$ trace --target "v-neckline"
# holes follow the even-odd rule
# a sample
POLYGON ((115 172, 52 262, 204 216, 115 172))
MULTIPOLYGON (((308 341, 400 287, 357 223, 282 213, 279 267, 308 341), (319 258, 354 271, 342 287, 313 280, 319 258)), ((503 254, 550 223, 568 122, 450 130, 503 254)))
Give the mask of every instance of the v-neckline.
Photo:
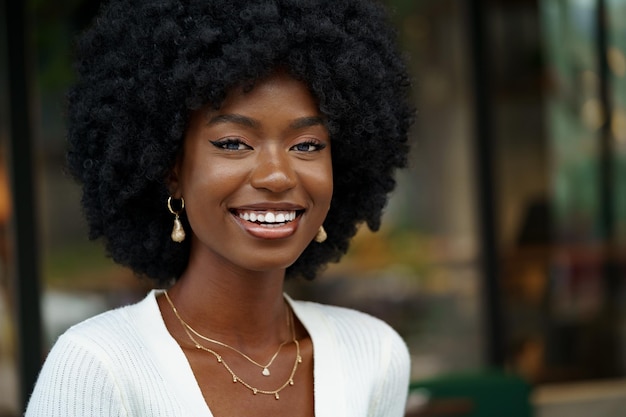
MULTIPOLYGON (((340 346, 336 346, 336 338, 333 327, 321 310, 319 304, 291 300, 290 296, 284 295, 295 315, 307 331, 312 341, 313 357, 314 403, 314 416, 319 417, 331 416, 340 417, 345 415, 344 391, 346 386, 345 376, 339 371, 341 365, 335 353, 340 346)), ((147 313, 153 318, 146 321, 152 324, 137 330, 143 337, 154 356, 164 379, 189 414, 198 417, 214 417, 204 398, 188 360, 182 349, 167 329, 156 299, 161 290, 153 290, 145 301, 150 304, 147 313)))

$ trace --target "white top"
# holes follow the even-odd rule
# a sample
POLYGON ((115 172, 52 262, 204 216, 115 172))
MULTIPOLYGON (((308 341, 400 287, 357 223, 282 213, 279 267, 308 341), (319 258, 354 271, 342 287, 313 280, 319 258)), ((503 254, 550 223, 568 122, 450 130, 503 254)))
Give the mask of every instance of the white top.
MULTIPOLYGON (((26 417, 111 417, 115 416, 186 417, 212 417, 184 353, 165 327, 155 296, 156 291, 152 291, 144 300, 136 304, 109 311, 74 326, 59 338, 46 360, 26 411, 26 417)), ((287 299, 296 315, 306 328, 313 342, 314 362, 314 397, 316 417, 400 417, 404 415, 409 379, 409 355, 405 344, 392 328, 380 320, 355 310, 287 299)))

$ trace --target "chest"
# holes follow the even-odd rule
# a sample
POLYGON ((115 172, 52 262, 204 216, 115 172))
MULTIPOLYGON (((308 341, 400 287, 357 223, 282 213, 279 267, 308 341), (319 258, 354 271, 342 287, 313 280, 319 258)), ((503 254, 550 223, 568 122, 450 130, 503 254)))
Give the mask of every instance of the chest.
POLYGON ((293 344, 284 346, 268 368, 268 373, 248 359, 233 352, 209 350, 196 348, 186 348, 184 351, 205 401, 214 417, 246 416, 265 417, 314 417, 313 351, 311 342, 308 338, 300 341, 297 347, 293 344))

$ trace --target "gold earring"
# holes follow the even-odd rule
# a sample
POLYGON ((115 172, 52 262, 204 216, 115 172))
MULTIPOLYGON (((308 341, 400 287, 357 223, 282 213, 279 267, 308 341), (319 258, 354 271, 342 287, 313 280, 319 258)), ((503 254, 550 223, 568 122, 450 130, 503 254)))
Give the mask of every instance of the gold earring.
POLYGON ((185 240, 186 235, 180 219, 179 215, 183 210, 185 206, 183 197, 180 198, 181 203, 181 207, 179 211, 173 210, 171 204, 172 197, 169 197, 167 201, 167 205, 170 212, 175 215, 174 223, 173 228, 171 234, 171 239, 175 242, 179 243, 185 240))
POLYGON ((320 226, 320 227, 314 239, 316 243, 323 243, 327 238, 327 234, 323 226, 320 226))

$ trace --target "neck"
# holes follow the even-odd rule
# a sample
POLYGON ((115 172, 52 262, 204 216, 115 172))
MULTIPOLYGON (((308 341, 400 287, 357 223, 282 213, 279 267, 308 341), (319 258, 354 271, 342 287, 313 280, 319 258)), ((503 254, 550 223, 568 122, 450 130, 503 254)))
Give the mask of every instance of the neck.
POLYGON ((209 264, 190 259, 188 267, 183 275, 169 291, 169 295, 183 319, 197 331, 202 334, 236 346, 255 346, 274 345, 290 338, 287 326, 287 310, 283 297, 284 269, 267 272, 244 271, 214 262, 209 264))

